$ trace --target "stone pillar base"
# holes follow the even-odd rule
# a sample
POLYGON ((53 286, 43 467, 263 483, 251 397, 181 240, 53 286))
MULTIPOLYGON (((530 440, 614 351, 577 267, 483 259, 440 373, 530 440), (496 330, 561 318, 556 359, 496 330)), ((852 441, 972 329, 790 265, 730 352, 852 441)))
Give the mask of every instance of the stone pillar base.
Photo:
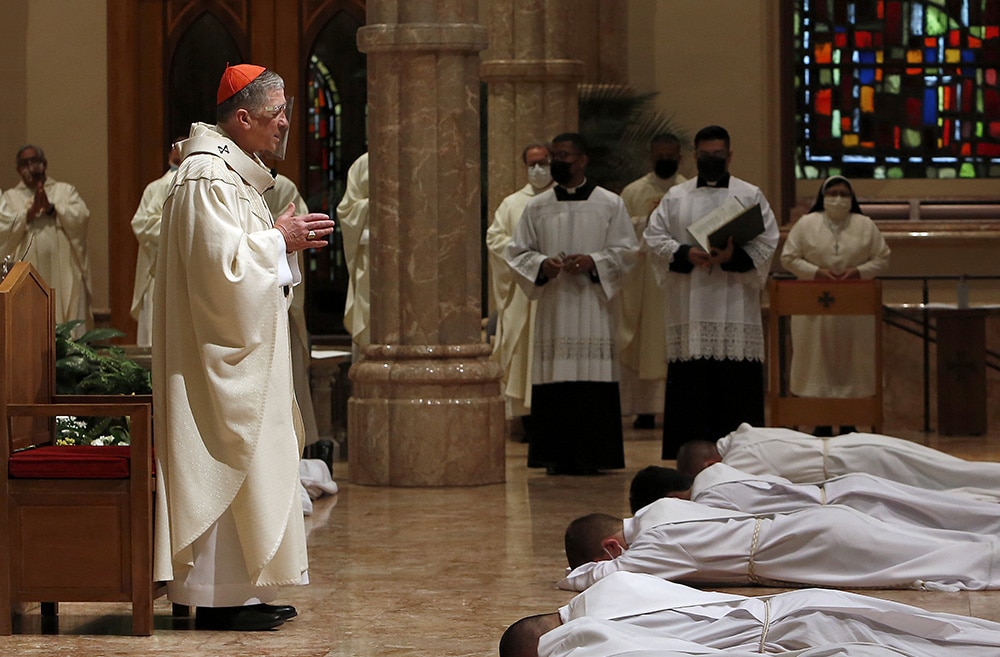
POLYGON ((399 486, 463 486, 505 482, 504 402, 500 392, 500 366, 489 359, 491 348, 488 344, 412 346, 384 345, 369 346, 365 350, 365 358, 351 367, 353 393, 348 403, 348 445, 349 481, 356 484, 399 486))

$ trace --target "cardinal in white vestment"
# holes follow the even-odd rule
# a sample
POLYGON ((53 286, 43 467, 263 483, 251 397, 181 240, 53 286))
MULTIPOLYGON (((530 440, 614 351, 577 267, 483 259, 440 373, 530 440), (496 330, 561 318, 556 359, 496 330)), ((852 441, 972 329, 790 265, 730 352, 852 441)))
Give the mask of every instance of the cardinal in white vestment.
POLYGON ((261 67, 243 64, 227 68, 219 87, 218 125, 193 124, 190 138, 181 143, 182 161, 172 190, 164 205, 154 298, 153 365, 157 475, 154 577, 168 582, 168 597, 175 603, 197 606, 197 626, 207 629, 267 630, 296 615, 294 607, 272 604, 280 586, 307 583, 307 559, 299 480, 299 459, 303 445, 303 429, 293 390, 288 311, 293 285, 300 280, 295 251, 324 246, 334 224, 325 214, 295 215, 289 209, 275 221, 262 195, 274 182, 255 152, 282 151, 288 128, 283 82, 278 75, 261 67))

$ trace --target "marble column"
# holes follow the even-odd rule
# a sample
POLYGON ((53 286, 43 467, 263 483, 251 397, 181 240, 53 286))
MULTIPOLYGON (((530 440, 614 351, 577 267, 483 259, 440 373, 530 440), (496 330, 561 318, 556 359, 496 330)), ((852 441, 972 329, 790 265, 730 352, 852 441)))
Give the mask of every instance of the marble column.
POLYGON ((504 482, 505 473, 504 407, 499 385, 500 367, 488 359, 492 348, 481 339, 480 276, 479 54, 486 46, 486 29, 479 25, 476 0, 370 0, 367 5, 367 26, 358 31, 358 48, 367 54, 369 96, 371 324, 372 343, 352 369, 353 392, 348 411, 349 478, 353 483, 398 486, 454 486, 504 482))
POLYGON ((481 78, 488 86, 488 207, 491 214, 506 197, 527 183, 520 157, 523 147, 532 142, 547 141, 561 132, 574 131, 578 128, 578 85, 583 80, 584 64, 570 55, 574 3, 539 0, 510 0, 488 3, 489 50, 482 55, 481 78))

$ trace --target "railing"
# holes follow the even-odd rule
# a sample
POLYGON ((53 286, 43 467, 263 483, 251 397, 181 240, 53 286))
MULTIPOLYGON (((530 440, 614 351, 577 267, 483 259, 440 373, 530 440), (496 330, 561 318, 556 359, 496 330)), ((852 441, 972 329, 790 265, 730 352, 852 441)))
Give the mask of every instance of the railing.
MULTIPOLYGON (((921 281, 921 301, 919 309, 920 318, 919 322, 906 313, 889 306, 883 306, 883 321, 890 326, 922 338, 923 352, 923 391, 924 431, 930 433, 930 345, 937 343, 935 329, 930 320, 930 281, 956 281, 959 286, 957 307, 967 307, 968 303, 967 290, 964 296, 961 288, 966 281, 981 280, 1000 280, 1000 276, 994 275, 923 275, 921 276, 880 276, 879 279, 885 281, 921 281)), ((986 350, 986 367, 1000 372, 1000 352, 986 350)))

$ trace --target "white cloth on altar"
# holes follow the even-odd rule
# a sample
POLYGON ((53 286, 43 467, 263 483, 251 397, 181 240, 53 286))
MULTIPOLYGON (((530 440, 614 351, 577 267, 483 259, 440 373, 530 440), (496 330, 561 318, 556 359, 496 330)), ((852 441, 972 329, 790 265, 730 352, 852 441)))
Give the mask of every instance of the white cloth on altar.
POLYGON ((44 187, 47 198, 55 209, 54 215, 40 215, 29 223, 26 216, 34 201, 35 192, 21 181, 15 187, 5 191, 0 199, 0 257, 11 255, 15 261, 23 260, 31 263, 48 285, 55 289, 55 322, 62 323, 78 319, 85 320, 87 327, 92 326, 90 272, 87 242, 90 211, 73 185, 47 177, 44 187))
POLYGON ((492 358, 500 364, 503 373, 501 383, 507 418, 530 415, 532 377, 531 379, 536 302, 530 299, 517 283, 516 276, 505 259, 505 252, 528 202, 541 192, 527 183, 523 188, 504 198, 494 214, 494 218, 486 233, 491 288, 497 314, 497 327, 492 358))
POLYGON ((834 504, 844 505, 883 521, 932 528, 950 529, 975 533, 1000 535, 1000 509, 995 502, 977 500, 948 492, 915 487, 865 473, 846 474, 817 483, 797 484, 776 475, 755 475, 743 472, 720 462, 711 465, 697 475, 691 488, 691 500, 715 508, 754 514, 782 513, 804 508, 834 504))
POLYGON ((1000 501, 1000 463, 995 462, 963 460, 908 440, 878 434, 852 433, 825 439, 785 428, 759 428, 744 424, 716 442, 724 463, 742 471, 754 474, 776 474, 797 483, 822 481, 843 474, 863 472, 916 487, 940 490, 990 501, 1000 501))
POLYGON ((728 187, 697 187, 697 178, 671 187, 651 216, 643 236, 654 258, 666 292, 666 358, 670 362, 704 358, 723 360, 763 360, 765 349, 761 318, 760 293, 766 283, 771 259, 777 246, 779 235, 776 220, 767 200, 759 188, 731 175, 728 187), (686 230, 694 222, 720 206, 730 197, 737 198, 745 208, 760 203, 765 231, 741 247, 753 261, 754 269, 744 272, 728 272, 719 267, 707 269, 697 267, 688 274, 669 272, 668 266, 681 246, 696 244, 686 230))
MULTIPOLYGON (((532 378, 533 384, 573 381, 618 381, 618 361, 615 343, 618 311, 614 299, 628 270, 632 267, 638 247, 626 209, 620 197, 600 187, 593 187, 588 197, 577 200, 558 200, 555 188, 548 190, 529 202, 507 248, 506 259, 527 296, 537 300, 532 378), (587 254, 592 258, 599 281, 595 283, 588 274, 574 275, 564 272, 543 285, 536 285, 543 260, 561 254, 587 254)), ((578 190, 572 198, 581 196, 578 190)))
POLYGON ((303 445, 303 429, 293 390, 287 299, 282 288, 299 278, 295 258, 285 253, 285 243, 261 194, 274 182, 260 161, 247 155, 216 126, 194 124, 189 139, 181 143, 182 162, 172 191, 164 206, 156 279, 171 282, 154 290, 153 381, 157 443, 157 484, 154 577, 161 581, 172 581, 175 596, 186 581, 213 582, 211 562, 244 563, 234 582, 222 581, 213 606, 238 605, 276 586, 305 583, 308 563, 300 495, 299 459, 303 445), (233 533, 224 528, 229 516, 234 524, 233 533))
MULTIPOLYGON (((791 319, 792 356, 790 370, 789 390, 795 395, 813 397, 867 397, 874 394, 875 388, 873 357, 875 329, 873 317, 797 315, 791 319)), ((865 215, 851 213, 841 222, 835 222, 822 211, 808 214, 800 218, 790 230, 781 254, 781 264, 800 279, 813 280, 819 268, 840 272, 856 267, 862 279, 870 279, 888 271, 890 250, 874 222, 865 215)))
POLYGON ((581 591, 614 572, 624 571, 654 575, 667 580, 730 585, 762 584, 804 586, 907 588, 922 590, 979 590, 1000 588, 1000 538, 992 535, 890 524, 844 506, 820 506, 786 513, 754 515, 723 511, 685 500, 665 497, 643 508, 635 518, 639 531, 631 541, 626 527, 627 549, 616 559, 586 563, 572 570, 559 584, 559 588, 581 591), (641 517, 644 513, 664 519, 652 525, 641 517), (705 513, 706 520, 696 519, 698 513, 705 513), (670 520, 672 514, 681 519, 670 520))

